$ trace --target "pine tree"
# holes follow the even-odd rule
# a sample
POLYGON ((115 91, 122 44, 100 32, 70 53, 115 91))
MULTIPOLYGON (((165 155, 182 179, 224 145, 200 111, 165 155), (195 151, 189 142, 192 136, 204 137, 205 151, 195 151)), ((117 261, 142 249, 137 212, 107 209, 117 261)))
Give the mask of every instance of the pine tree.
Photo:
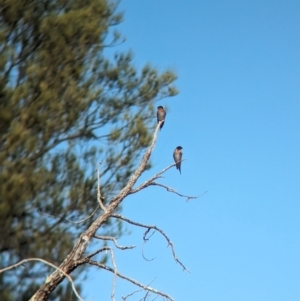
MULTIPOLYGON (((71 224, 66 219, 77 221, 90 215, 97 205, 96 196, 96 168, 98 160, 103 159, 101 166, 102 193, 106 199, 126 183, 134 168, 141 151, 150 144, 150 134, 155 117, 154 110, 155 101, 176 94, 176 90, 172 85, 176 75, 168 71, 160 73, 148 64, 139 71, 133 65, 131 53, 118 53, 113 56, 106 49, 120 42, 120 35, 116 32, 112 33, 112 27, 121 22, 122 16, 113 2, 102 0, 2 0, 0 4, 0 230, 0 265, 5 266, 27 257, 40 257, 58 265, 70 249, 75 237, 87 224, 71 224)), ((38 286, 38 279, 45 276, 48 268, 35 266, 30 274, 21 269, 0 275, 0 300, 26 300, 38 286)), ((122 232, 121 224, 107 224, 104 230, 108 233, 122 232)), ((68 294, 62 288, 57 291, 61 300, 68 294)), ((93 222, 92 217, 87 223, 93 222)))

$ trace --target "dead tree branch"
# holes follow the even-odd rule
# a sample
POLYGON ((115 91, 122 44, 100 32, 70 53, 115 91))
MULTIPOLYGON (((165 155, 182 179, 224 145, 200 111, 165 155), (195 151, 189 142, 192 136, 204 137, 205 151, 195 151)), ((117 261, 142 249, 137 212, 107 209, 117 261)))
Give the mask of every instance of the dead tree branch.
POLYGON ((43 284, 32 297, 29 301, 42 301, 46 300, 50 294, 64 279, 66 274, 70 273, 80 264, 80 260, 84 257, 84 252, 94 236, 96 232, 109 218, 124 199, 124 198, 128 196, 134 185, 142 173, 145 169, 148 161, 155 146, 156 141, 159 128, 160 128, 161 122, 159 122, 156 128, 154 133, 152 142, 150 146, 146 151, 142 158, 141 162, 123 189, 114 197, 110 201, 106 207, 106 210, 91 224, 87 230, 80 235, 71 251, 60 266, 59 269, 63 271, 64 274, 57 271, 57 270, 48 277, 49 281, 43 284))

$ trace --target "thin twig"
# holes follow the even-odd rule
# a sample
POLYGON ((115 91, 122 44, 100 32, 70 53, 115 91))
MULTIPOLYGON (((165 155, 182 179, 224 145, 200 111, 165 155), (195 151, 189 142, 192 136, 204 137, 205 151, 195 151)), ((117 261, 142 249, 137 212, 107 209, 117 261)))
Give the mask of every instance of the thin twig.
POLYGON ((150 293, 151 292, 147 291, 144 297, 143 297, 138 301, 146 301, 146 299, 150 293))
POLYGON ((169 192, 171 192, 178 195, 178 196, 187 198, 186 201, 187 202, 191 199, 196 199, 200 197, 201 196, 202 196, 208 192, 206 191, 202 194, 198 196, 190 196, 184 195, 179 193, 173 189, 167 186, 156 182, 153 182, 148 185, 150 186, 159 186, 164 188, 169 192))
POLYGON ((124 297, 125 296, 122 296, 122 300, 125 301, 126 301, 127 298, 132 296, 136 293, 143 291, 145 290, 142 289, 138 289, 140 290, 133 291, 133 292, 129 294, 124 297))
MULTIPOLYGON (((76 289, 74 282, 71 277, 71 276, 66 273, 58 267, 51 263, 43 259, 39 258, 27 258, 29 259, 24 259, 17 263, 2 269, 0 269, 0 274, 6 271, 16 268, 21 265, 27 262, 34 261, 39 261, 45 263, 45 264, 50 266, 57 270, 65 276, 70 282, 72 286, 72 288, 76 296, 79 300, 84 301, 79 294, 76 289)), ((46 282, 50 282, 51 281, 51 277, 46 278, 46 282)))
POLYGON ((91 218, 96 212, 99 208, 99 206, 97 206, 95 210, 87 217, 81 220, 76 222, 66 218, 62 216, 54 215, 47 213, 44 212, 39 209, 37 209, 38 212, 44 215, 49 217, 58 218, 64 220, 73 224, 79 224, 84 222, 91 218))
POLYGON ((100 181, 100 166, 102 163, 103 162, 98 162, 97 175, 98 182, 97 185, 97 193, 98 191, 97 196, 98 202, 101 208, 105 213, 107 209, 106 208, 103 202, 104 198, 101 196, 100 181))
POLYGON ((152 301, 153 301, 158 298, 157 294, 152 301))
POLYGON ((114 273, 113 283, 111 297, 113 301, 115 301, 115 291, 117 275, 117 269, 114 257, 114 253, 112 248, 110 248, 111 259, 113 267, 114 273))
POLYGON ((183 264, 178 258, 175 252, 173 243, 171 241, 168 237, 164 232, 164 231, 157 227, 152 225, 147 225, 136 222, 133 221, 121 215, 117 214, 112 214, 111 217, 113 217, 118 218, 131 224, 137 226, 149 229, 154 229, 159 232, 164 236, 168 243, 168 247, 170 244, 174 260, 182 266, 183 270, 188 270, 186 271, 190 272, 183 264))
MULTIPOLYGON (((114 301, 115 301, 115 289, 116 285, 117 269, 115 261, 113 249, 111 247, 105 246, 91 253, 85 257, 85 259, 89 259, 101 252, 105 251, 109 251, 111 256, 111 261, 113 266, 114 274, 112 289, 111 298, 114 301)), ((79 264, 82 264, 82 261, 79 261, 79 264)))
POLYGON ((120 246, 117 244, 117 240, 113 237, 108 236, 104 236, 94 235, 94 239, 95 238, 103 240, 109 240, 114 242, 114 244, 117 248, 122 250, 131 249, 135 248, 137 246, 132 245, 134 246, 120 246))
POLYGON ((153 231, 151 235, 148 238, 146 237, 148 233, 150 230, 150 228, 148 228, 145 232, 143 236, 143 240, 144 240, 142 248, 142 254, 143 258, 147 261, 152 261, 157 257, 150 258, 152 259, 147 259, 144 254, 144 247, 147 241, 154 235, 155 231, 153 231))
POLYGON ((147 237, 148 233, 150 232, 150 228, 148 228, 145 232, 143 236, 143 240, 146 241, 147 241, 154 235, 155 231, 154 230, 148 238, 147 237))

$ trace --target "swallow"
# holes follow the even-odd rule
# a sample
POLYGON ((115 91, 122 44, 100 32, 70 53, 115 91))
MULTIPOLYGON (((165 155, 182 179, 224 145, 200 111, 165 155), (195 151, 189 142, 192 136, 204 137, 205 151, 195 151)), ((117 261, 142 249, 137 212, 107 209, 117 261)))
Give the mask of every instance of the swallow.
POLYGON ((182 151, 180 150, 184 149, 180 146, 177 146, 175 150, 174 149, 173 157, 176 164, 176 167, 179 171, 181 175, 181 165, 182 155, 182 151))
POLYGON ((160 126, 160 130, 161 130, 164 124, 165 116, 166 118, 166 113, 163 107, 162 106, 158 106, 157 109, 158 109, 157 112, 157 122, 158 124, 161 120, 162 122, 160 126))

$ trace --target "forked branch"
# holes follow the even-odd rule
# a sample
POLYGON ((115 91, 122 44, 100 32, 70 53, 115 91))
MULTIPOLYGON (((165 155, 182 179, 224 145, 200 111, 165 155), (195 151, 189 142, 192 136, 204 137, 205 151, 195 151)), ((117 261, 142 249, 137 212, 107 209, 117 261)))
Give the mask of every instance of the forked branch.
MULTIPOLYGON (((190 196, 184 195, 165 185, 155 182, 156 179, 162 178, 162 174, 163 174, 172 167, 176 165, 176 163, 174 163, 165 168, 161 171, 153 176, 142 184, 136 188, 132 189, 129 194, 133 194, 138 192, 141 190, 146 188, 150 186, 159 186, 165 188, 167 191, 178 195, 178 196, 186 198, 187 203, 190 199, 196 199, 201 196, 205 194, 206 192, 199 196, 190 196)), ((181 160, 180 162, 183 161, 185 160, 181 160)))
POLYGON ((156 174, 139 186, 137 188, 131 189, 130 194, 133 194, 149 186, 155 180, 162 177, 161 175, 171 168, 172 167, 176 165, 176 163, 174 163, 163 169, 163 170, 156 174))
POLYGON ((130 224, 147 229, 144 235, 144 241, 146 238, 146 236, 150 230, 151 229, 153 229, 157 231, 162 234, 168 243, 168 246, 170 246, 172 251, 172 253, 174 260, 182 266, 183 270, 190 272, 183 264, 178 258, 175 252, 174 246, 170 239, 169 238, 164 232, 164 231, 157 227, 153 225, 147 225, 137 222, 131 220, 121 215, 117 214, 112 214, 111 216, 122 220, 130 224))

